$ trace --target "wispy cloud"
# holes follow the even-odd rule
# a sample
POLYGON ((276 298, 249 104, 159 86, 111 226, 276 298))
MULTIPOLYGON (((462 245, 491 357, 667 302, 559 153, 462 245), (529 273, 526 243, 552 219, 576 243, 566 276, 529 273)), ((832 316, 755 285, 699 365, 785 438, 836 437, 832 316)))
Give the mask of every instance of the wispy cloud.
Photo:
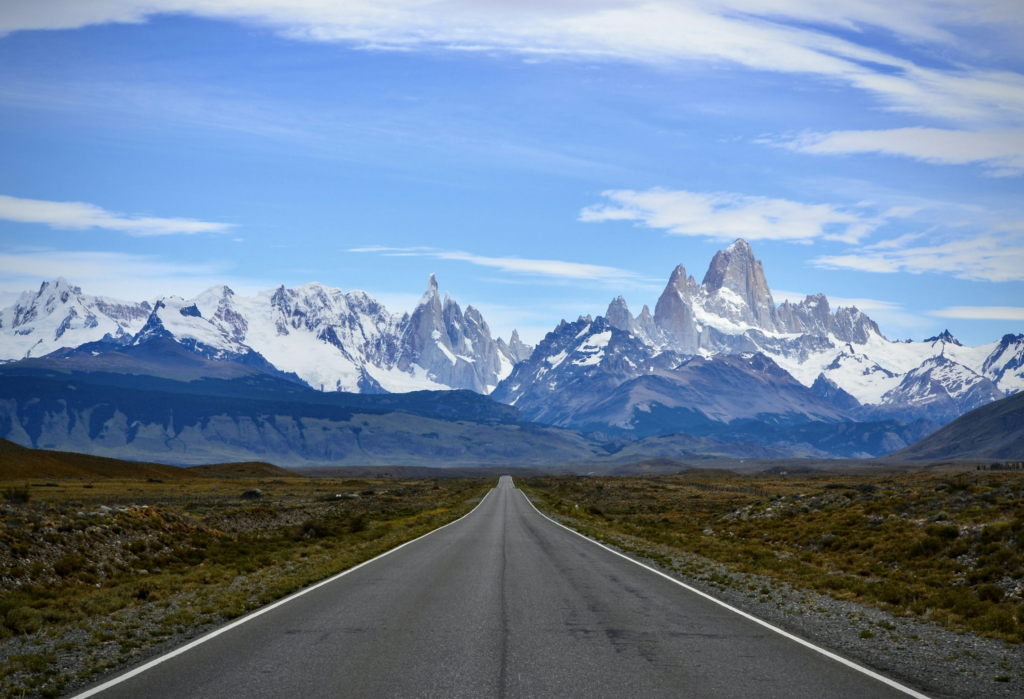
POLYGON ((652 228, 662 229, 674 235, 699 236, 728 240, 741 237, 750 240, 778 240, 796 242, 807 242, 819 238, 855 243, 886 222, 887 217, 908 215, 908 210, 894 209, 880 216, 866 216, 857 211, 847 210, 828 204, 810 204, 780 199, 719 192, 707 193, 657 188, 645 191, 623 190, 609 190, 601 193, 609 202, 588 207, 581 211, 580 220, 586 222, 635 221, 652 228))
POLYGON ((867 30, 879 27, 907 43, 928 44, 970 55, 971 38, 955 35, 949 27, 970 25, 979 50, 991 48, 985 39, 1010 33, 1021 24, 1019 4, 1012 0, 957 0, 922 3, 888 3, 875 0, 839 0, 827 6, 805 0, 711 0, 683 3, 660 0, 612 0, 590 3, 571 2, 525 3, 509 0, 468 4, 459 0, 351 0, 341 3, 324 0, 184 0, 98 0, 86 3, 70 0, 9 0, 0 19, 0 33, 36 29, 66 29, 111 22, 138 23, 166 12, 261 24, 297 40, 345 42, 368 49, 491 51, 514 52, 540 59, 578 58, 664 64, 698 61, 810 76, 843 83, 879 96, 889 108, 966 122, 1021 120, 1024 116, 1024 76, 1014 72, 974 68, 961 64, 948 68, 926 67, 855 41, 867 30))
POLYGON ((990 233, 926 245, 883 248, 876 246, 854 250, 846 254, 820 256, 812 261, 815 265, 825 268, 837 268, 880 273, 907 272, 917 274, 929 272, 950 274, 961 279, 998 282, 1024 280, 1024 233, 990 233))
POLYGON ((72 283, 81 286, 85 293, 137 301, 172 294, 188 297, 217 284, 233 284, 236 291, 244 289, 254 290, 257 286, 227 275, 228 265, 218 263, 184 264, 168 261, 155 256, 112 252, 82 251, 36 250, 0 251, 0 291, 8 295, 37 287, 40 282, 62 276, 72 283))
POLYGON ((348 251, 358 253, 373 253, 395 257, 421 257, 440 260, 459 261, 512 273, 568 280, 588 280, 608 282, 633 282, 646 281, 641 275, 631 271, 613 267, 557 260, 529 259, 514 257, 488 257, 461 251, 450 251, 419 247, 390 247, 372 246, 353 248, 348 251))
POLYGON ((953 306, 945 309, 929 311, 927 315, 943 318, 989 320, 1001 320, 1024 321, 1024 307, 1000 306, 953 306))
POLYGON ((80 202, 63 202, 18 198, 0 194, 0 219, 24 223, 45 224, 57 229, 82 229, 97 228, 122 232, 138 236, 151 236, 177 234, 223 233, 233 229, 233 224, 200 221, 193 219, 132 216, 111 212, 92 204, 80 202))
MULTIPOLYGON (((843 297, 826 294, 831 308, 849 307, 854 306, 863 311, 883 310, 894 311, 903 309, 903 305, 896 302, 860 297, 843 297)), ((787 300, 792 303, 798 303, 804 300, 809 294, 784 290, 771 289, 772 296, 777 304, 787 300)))
MULTIPOLYGON (((901 335, 932 327, 932 323, 918 314, 909 312, 902 303, 898 302, 862 297, 846 297, 826 294, 831 309, 855 307, 865 312, 878 323, 884 332, 901 335)), ((772 289, 773 298, 777 304, 787 300, 793 303, 798 303, 806 298, 806 293, 772 289)))
POLYGON ((767 141, 798 152, 820 155, 837 155, 870 153, 894 156, 902 156, 937 164, 982 164, 990 176, 1018 176, 1024 174, 1024 130, 980 131, 963 131, 934 128, 913 127, 887 130, 847 131, 804 134, 794 138, 767 141))

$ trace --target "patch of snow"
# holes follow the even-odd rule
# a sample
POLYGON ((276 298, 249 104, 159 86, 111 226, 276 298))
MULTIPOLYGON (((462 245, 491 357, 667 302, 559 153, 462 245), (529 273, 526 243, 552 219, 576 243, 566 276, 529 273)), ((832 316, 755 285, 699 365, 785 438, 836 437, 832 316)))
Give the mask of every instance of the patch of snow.
POLYGON ((745 300, 735 292, 733 290, 726 287, 720 287, 715 293, 718 298, 733 306, 740 307, 745 306, 746 304, 745 300))
POLYGON ((581 366, 591 366, 598 365, 604 356, 604 348, 606 348, 613 333, 609 330, 594 335, 586 339, 574 352, 581 353, 587 356, 580 359, 574 360, 573 364, 581 366))
POLYGON ((365 366, 366 372, 386 390, 393 393, 402 393, 423 390, 451 390, 448 386, 432 380, 429 372, 419 365, 414 363, 410 365, 411 373, 402 372, 396 368, 384 369, 370 365, 365 366))
POLYGON ((557 354, 549 357, 546 360, 548 364, 550 364, 552 369, 556 368, 565 360, 568 355, 568 351, 564 350, 557 354))
POLYGON ((514 366, 510 359, 500 352, 498 353, 499 365, 499 369, 497 377, 498 384, 499 383, 509 376, 510 376, 513 370, 514 366))
MULTIPOLYGON (((448 359, 449 359, 453 366, 457 364, 458 358, 442 343, 438 341, 435 344, 448 359)), ((439 334, 437 330, 432 332, 439 334)))

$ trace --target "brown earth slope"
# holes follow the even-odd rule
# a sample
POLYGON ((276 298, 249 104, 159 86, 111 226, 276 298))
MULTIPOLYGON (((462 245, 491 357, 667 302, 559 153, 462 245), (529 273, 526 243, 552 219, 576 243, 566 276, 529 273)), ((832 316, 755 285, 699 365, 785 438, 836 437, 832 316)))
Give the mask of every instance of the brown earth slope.
POLYGON ((966 414, 924 439, 887 457, 888 460, 937 461, 942 460, 980 460, 1019 461, 1024 460, 1024 391, 1007 398, 991 403, 966 414))
POLYGON ((0 438, 0 480, 87 478, 149 478, 172 479, 206 477, 214 478, 300 477, 293 472, 264 462, 227 463, 188 468, 141 462, 134 462, 69 452, 30 449, 0 438))

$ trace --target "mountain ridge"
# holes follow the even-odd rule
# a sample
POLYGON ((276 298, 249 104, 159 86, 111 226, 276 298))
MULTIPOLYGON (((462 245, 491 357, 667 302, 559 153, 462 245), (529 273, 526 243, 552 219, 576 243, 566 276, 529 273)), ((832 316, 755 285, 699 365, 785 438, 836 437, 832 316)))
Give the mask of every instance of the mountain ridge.
MULTIPOLYGON (((136 304, 86 295, 62 278, 42 284, 37 292, 25 292, 13 306, 0 311, 0 359, 35 357, 71 348, 98 354, 129 344, 142 345, 160 339, 171 340, 210 360, 244 364, 326 391, 376 394, 457 388, 530 403, 510 382, 517 366, 530 361, 534 352, 514 331, 508 342, 493 338, 482 314, 471 304, 464 309, 441 289, 431 274, 424 295, 411 313, 392 314, 369 294, 312 283, 292 288, 282 286, 242 298, 226 286, 215 286, 191 299, 168 296, 136 304)), ((800 399, 820 412, 822 400, 848 420, 949 421, 981 404, 1024 389, 1024 335, 1006 335, 996 343, 966 348, 947 331, 922 342, 890 342, 868 315, 854 306, 834 308, 823 293, 775 305, 763 266, 742 238, 715 254, 700 285, 682 264, 674 268, 653 312, 646 306, 634 317, 622 295, 612 299, 604 318, 609 327, 637 340, 620 360, 648 367, 648 373, 679 384, 665 364, 672 356, 681 368, 683 357, 719 358, 723 367, 734 357, 761 355, 811 391, 800 399)), ((665 386, 648 377, 629 390, 661 395, 672 410, 665 386)), ((737 403, 730 418, 747 418, 749 411, 737 403)), ((594 386, 619 387, 618 378, 605 386, 593 371, 594 386)), ((563 368, 584 355, 595 357, 598 348, 590 346, 563 368)), ((625 418, 618 414, 608 426, 623 427, 625 418)), ((785 412, 765 414, 766 421, 778 420, 785 412)), ((593 396, 594 406, 608 396, 593 396)))
POLYGON ((97 353, 128 343, 140 345, 158 338, 172 339, 196 353, 215 360, 266 362, 268 367, 299 378, 313 388, 365 393, 383 393, 456 388, 488 394, 531 349, 514 332, 508 343, 491 337, 489 328, 481 313, 471 305, 464 311, 448 294, 441 303, 435 276, 430 275, 427 292, 411 313, 393 315, 370 295, 360 291, 347 292, 315 283, 289 289, 283 285, 251 297, 240 297, 225 285, 213 286, 192 299, 170 296, 136 304, 87 295, 62 278, 42 283, 37 292, 24 292, 14 305, 0 312, 0 359, 8 361, 36 357, 88 344, 97 353))
MULTIPOLYGON (((672 272, 652 315, 647 307, 635 318, 622 295, 612 300, 602 321, 637 340, 631 350, 619 353, 616 365, 599 362, 587 372, 595 393, 587 400, 576 391, 574 413, 579 420, 609 403, 608 391, 622 391, 622 362, 632 362, 634 370, 675 382, 682 357, 760 356, 786 372, 810 391, 799 399, 808 407, 820 399, 832 404, 846 420, 946 423, 977 407, 1024 388, 1024 336, 1007 335, 997 343, 975 348, 964 346, 947 331, 921 343, 894 343, 884 336, 876 323, 856 306, 832 308, 825 294, 810 295, 798 303, 775 304, 761 263, 747 242, 740 239, 714 256, 700 285, 680 264, 672 272), (667 356, 675 357, 676 366, 666 370, 667 356)), ((587 346, 570 347, 563 337, 559 351, 567 353, 554 365, 554 355, 518 365, 493 395, 523 408, 533 419, 598 429, 601 421, 577 422, 540 404, 566 402, 567 377, 555 378, 552 372, 567 373, 580 359, 594 354, 587 346), (525 380, 528 371, 534 371, 533 380, 525 380)), ((681 396, 647 385, 647 399, 635 398, 633 409, 648 411, 653 404, 672 410, 678 410, 681 396)), ((678 430, 693 429, 693 410, 706 414, 707 400, 690 396, 692 409, 679 412, 678 430)), ((747 419, 744 397, 737 396, 730 415, 719 414, 714 420, 747 419)), ((547 352, 566 327, 564 319, 538 346, 537 352, 547 352)), ((778 408, 760 416, 766 422, 788 419, 786 410, 778 408)), ((628 428, 622 414, 604 419, 608 428, 628 428)), ((641 379, 638 374, 628 380, 651 385, 653 378, 641 379)), ((756 392, 756 382, 747 381, 746 388, 756 392)))

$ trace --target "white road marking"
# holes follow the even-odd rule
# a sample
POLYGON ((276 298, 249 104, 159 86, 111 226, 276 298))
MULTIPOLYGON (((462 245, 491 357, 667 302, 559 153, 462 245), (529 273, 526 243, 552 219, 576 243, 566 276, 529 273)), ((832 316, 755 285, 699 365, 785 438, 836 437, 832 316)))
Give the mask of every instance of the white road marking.
POLYGON ((925 695, 871 670, 783 630, 750 614, 728 604, 656 569, 632 558, 584 535, 547 516, 537 508, 521 490, 524 498, 537 513, 554 524, 581 538, 633 563, 733 612, 802 645, 917 699, 931 699, 925 695))
POLYGON ((322 581, 309 586, 269 605, 263 607, 227 625, 213 631, 187 644, 154 659, 149 662, 91 689, 75 695, 70 699, 86 699, 138 675, 191 649, 316 589, 335 581, 398 550, 462 520, 475 512, 495 488, 492 488, 471 511, 457 519, 387 551, 322 581))

